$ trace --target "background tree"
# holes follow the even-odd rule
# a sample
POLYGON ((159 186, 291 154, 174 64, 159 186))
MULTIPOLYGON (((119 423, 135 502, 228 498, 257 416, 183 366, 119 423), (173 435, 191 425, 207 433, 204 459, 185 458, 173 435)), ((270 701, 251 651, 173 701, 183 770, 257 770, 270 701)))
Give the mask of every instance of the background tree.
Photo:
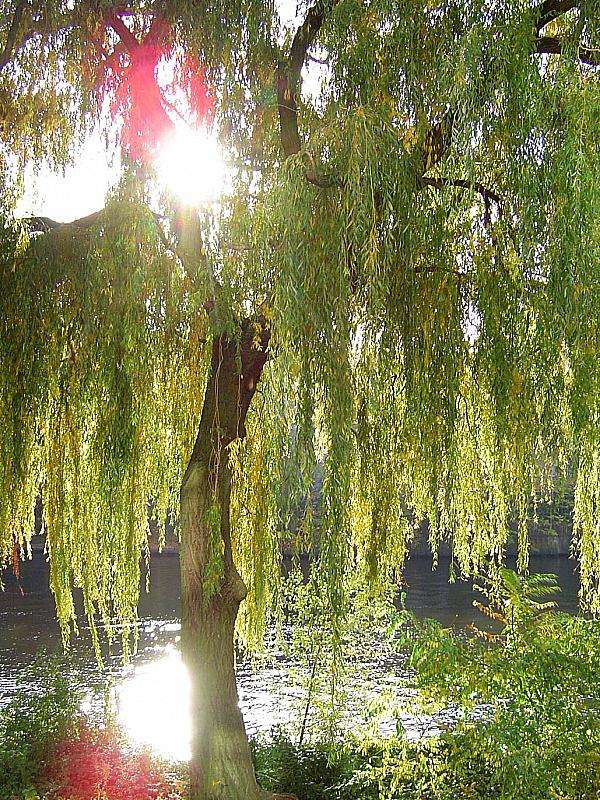
MULTIPOLYGON (((308 492, 317 460, 324 465, 319 551, 310 576, 333 631, 347 609, 348 589, 357 579, 375 593, 399 576, 414 524, 428 518, 432 548, 447 537, 459 569, 467 575, 501 562, 511 514, 520 517, 520 566, 527 563, 526 521, 532 500, 551 489, 553 469, 575 474, 574 547, 580 559, 583 604, 594 613, 600 609, 600 406, 599 402, 600 102, 597 68, 600 18, 599 2, 322 1, 300 10, 298 26, 289 31, 273 4, 251 0, 242 4, 137 3, 125 8, 106 3, 3 3, 0 63, 0 134, 6 216, 0 239, 0 559, 27 553, 36 498, 41 491, 52 587, 65 636, 76 623, 72 589, 81 587, 88 617, 117 618, 128 627, 135 621, 142 554, 147 553, 149 500, 159 520, 180 503, 183 651, 193 677, 193 797, 258 797, 235 686, 233 640, 239 604, 246 597, 237 630, 249 644, 257 642, 279 598, 279 545, 298 497, 308 492), (159 20, 171 59, 183 69, 190 53, 204 68, 216 99, 216 123, 236 171, 232 190, 213 213, 197 215, 152 205, 147 167, 132 163, 103 211, 68 225, 44 219, 10 222, 19 173, 28 158, 68 163, 78 138, 99 119, 110 83, 98 81, 98 62, 116 79, 118 70, 105 63, 116 55, 121 81, 159 20), (314 60, 312 87, 303 94, 301 82, 314 60)), ((149 98, 154 85, 142 96, 166 113, 169 98, 149 98)))

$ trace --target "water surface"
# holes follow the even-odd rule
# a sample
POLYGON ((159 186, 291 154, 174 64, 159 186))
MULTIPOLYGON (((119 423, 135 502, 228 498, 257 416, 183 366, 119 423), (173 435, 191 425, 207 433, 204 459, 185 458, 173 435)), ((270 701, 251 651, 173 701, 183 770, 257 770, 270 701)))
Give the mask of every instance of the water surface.
MULTIPOLYGON (((188 681, 179 653, 180 623, 180 593, 178 557, 174 555, 153 556, 150 593, 142 593, 139 612, 139 648, 130 665, 123 667, 118 652, 107 656, 105 670, 99 671, 92 650, 89 634, 84 627, 73 648, 78 680, 83 687, 102 686, 109 675, 113 680, 118 716, 134 742, 148 745, 165 757, 186 758, 188 753, 189 727, 187 708, 188 681)), ((30 664, 43 647, 50 652, 60 652, 62 648, 60 632, 55 619, 53 600, 48 588, 48 568, 42 553, 35 553, 33 559, 23 565, 21 578, 22 594, 13 576, 7 572, 4 576, 6 591, 0 594, 0 703, 7 701, 15 690, 18 671, 30 664)), ((275 654, 274 658, 257 667, 240 661, 238 668, 240 703, 249 733, 268 733, 276 725, 297 724, 304 704, 305 686, 289 658, 275 654)), ((405 571, 406 606, 419 616, 436 618, 445 625, 463 627, 482 617, 472 606, 474 596, 469 582, 448 583, 449 563, 444 561, 432 572, 430 558, 412 558, 405 571)), ((366 639, 367 645, 357 659, 355 676, 349 683, 350 707, 354 696, 356 713, 380 695, 406 692, 404 681, 406 673, 403 657, 384 644, 366 639)), ((566 557, 532 557, 531 571, 557 573, 562 591, 558 598, 559 607, 570 612, 576 611, 579 585, 574 562, 566 557)), ((413 735, 444 723, 404 713, 400 716, 402 724, 413 735)))

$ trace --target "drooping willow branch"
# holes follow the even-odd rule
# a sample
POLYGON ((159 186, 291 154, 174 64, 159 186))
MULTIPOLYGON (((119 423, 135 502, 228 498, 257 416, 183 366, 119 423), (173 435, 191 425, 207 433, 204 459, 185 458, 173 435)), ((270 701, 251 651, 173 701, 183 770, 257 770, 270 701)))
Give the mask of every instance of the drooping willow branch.
MULTIPOLYGON (((76 27, 78 24, 75 18, 71 19, 67 17, 58 25, 54 27, 45 20, 27 20, 28 24, 24 25, 25 12, 28 5, 28 0, 19 0, 15 7, 8 30, 4 46, 0 52, 0 71, 7 67, 15 57, 17 53, 25 47, 29 41, 37 37, 42 37, 49 34, 58 35, 76 27)), ((40 4, 43 10, 47 4, 40 4)))
MULTIPOLYGON (((194 218, 182 211, 178 214, 172 226, 176 241, 175 246, 169 239, 163 227, 165 216, 147 209, 150 219, 154 221, 155 230, 165 250, 178 258, 186 271, 190 269, 190 259, 194 256, 198 257, 202 252, 202 245, 200 239, 199 225, 194 223, 194 218)), ((100 223, 107 212, 107 208, 103 208, 86 216, 69 221, 58 221, 45 216, 35 216, 24 218, 18 220, 32 235, 42 235, 59 230, 84 231, 100 223)), ((207 313, 213 312, 216 304, 215 298, 218 288, 215 276, 211 272, 211 282, 213 286, 213 296, 209 296, 201 305, 207 313)))
MULTIPOLYGON (((421 186, 427 186, 437 189, 452 188, 456 188, 474 192, 478 194, 482 197, 484 206, 483 215, 483 222, 489 233, 496 254, 495 261, 499 261, 498 244, 497 237, 492 223, 491 207, 494 203, 497 213, 499 219, 502 215, 502 211, 501 198, 497 193, 478 182, 461 179, 454 179, 442 177, 438 178, 429 178, 423 177, 420 182, 421 186)), ((459 277, 462 275, 457 273, 459 277)))
MULTIPOLYGON (((326 16, 339 0, 318 0, 309 10, 304 21, 296 31, 288 57, 277 69, 277 94, 281 145, 285 158, 298 154, 302 148, 302 141, 299 130, 297 96, 301 79, 301 72, 307 60, 316 60, 308 53, 324 23, 326 16)), ((450 146, 455 113, 450 109, 442 121, 431 125, 425 136, 423 168, 426 172, 429 167, 429 153, 433 152, 436 164, 442 160, 450 146)), ((538 35, 544 27, 569 11, 579 6, 577 0, 545 0, 538 8, 536 14, 536 30, 538 35)), ((306 168, 306 179, 318 188, 333 188, 342 186, 344 181, 338 176, 318 174, 313 165, 306 168)), ((554 37, 539 37, 535 42, 533 52, 560 54, 562 50, 562 43, 554 37)), ((455 181, 454 186, 472 189, 480 193, 486 201, 486 208, 491 200, 499 206, 499 201, 493 193, 475 182, 463 187, 461 181, 455 181)), ((578 51, 581 61, 594 66, 599 63, 599 58, 591 48, 580 46, 578 51)), ((426 179, 422 177, 420 182, 434 186, 436 181, 446 184, 446 179, 426 179)))

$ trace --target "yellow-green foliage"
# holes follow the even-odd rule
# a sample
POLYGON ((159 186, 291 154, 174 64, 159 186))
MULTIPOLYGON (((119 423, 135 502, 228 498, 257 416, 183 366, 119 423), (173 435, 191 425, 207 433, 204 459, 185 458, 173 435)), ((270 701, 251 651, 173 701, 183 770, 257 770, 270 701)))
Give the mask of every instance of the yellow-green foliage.
POLYGON ((177 503, 177 492, 201 402, 205 369, 204 344, 206 325, 204 310, 195 308, 188 279, 174 259, 159 248, 154 218, 146 211, 116 203, 105 211, 94 227, 83 233, 59 229, 15 250, 23 236, 16 228, 3 230, 0 365, 0 449, 0 560, 7 562, 15 545, 25 552, 32 530, 35 499, 41 490, 53 590, 61 623, 66 628, 75 621, 71 585, 82 587, 87 613, 98 610, 105 619, 113 612, 126 624, 135 618, 140 578, 140 555, 147 550, 148 502, 159 522, 177 503))
MULTIPOLYGON (((72 621, 71 582, 84 586, 87 605, 131 621, 137 597, 139 551, 145 547, 147 502, 152 499, 159 515, 175 505, 179 479, 193 438, 206 368, 204 301, 213 291, 232 319, 260 310, 272 322, 271 356, 247 421, 248 438, 232 447, 236 478, 232 511, 234 550, 250 589, 243 629, 255 640, 277 595, 281 537, 311 540, 312 504, 294 537, 286 532, 302 497, 308 497, 317 462, 322 464, 318 574, 333 615, 343 612, 349 573, 358 573, 377 591, 400 571, 412 530, 426 516, 433 546, 448 538, 461 571, 475 573, 503 555, 510 517, 520 517, 522 567, 528 558, 525 521, 532 499, 550 491, 553 473, 571 470, 575 481, 575 550, 580 557, 583 604, 600 612, 600 89, 597 69, 578 63, 577 44, 598 50, 598 0, 583 1, 545 32, 562 38, 563 56, 536 56, 534 3, 443 0, 399 3, 351 0, 323 4, 328 16, 318 39, 328 63, 314 97, 299 101, 303 151, 283 162, 279 150, 274 70, 286 38, 271 5, 251 0, 218 15, 202 4, 170 3, 167 12, 184 46, 196 47, 217 84, 221 127, 236 170, 233 193, 202 220, 205 250, 197 273, 186 272, 158 235, 154 216, 123 203, 108 209, 93 229, 51 232, 27 246, 11 228, 2 233, 0 380, 1 418, 0 540, 3 560, 9 559, 14 539, 26 548, 37 491, 44 495, 53 585, 62 622, 72 621), (439 161, 424 151, 433 125, 451 131, 439 161), (306 166, 338 180, 331 189, 319 189, 306 181, 306 166)), ((66 82, 77 95, 72 39, 83 49, 90 21, 55 40, 66 82)), ((0 74, 10 102, 24 103, 18 68, 0 74)), ((70 135, 94 103, 81 92, 70 135)), ((28 70, 31 41, 16 64, 28 70)), ((67 118, 60 112, 53 130, 62 131, 67 118)))

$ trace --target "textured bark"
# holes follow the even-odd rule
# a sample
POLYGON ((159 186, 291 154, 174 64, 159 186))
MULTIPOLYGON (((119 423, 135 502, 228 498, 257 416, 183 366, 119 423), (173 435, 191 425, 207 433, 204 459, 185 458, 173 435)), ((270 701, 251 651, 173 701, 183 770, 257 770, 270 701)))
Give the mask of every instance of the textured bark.
POLYGON ((214 338, 211 366, 197 438, 181 489, 181 510, 182 646, 192 685, 192 724, 191 797, 195 800, 251 800, 266 795, 256 783, 247 736, 238 703, 234 657, 234 629, 239 606, 246 595, 246 587, 233 562, 230 523, 231 471, 227 448, 232 441, 245 435, 245 418, 267 357, 269 331, 263 319, 242 321, 237 336, 222 335, 214 338), (215 582, 210 573, 215 567, 215 547, 218 552, 219 571, 215 582))

